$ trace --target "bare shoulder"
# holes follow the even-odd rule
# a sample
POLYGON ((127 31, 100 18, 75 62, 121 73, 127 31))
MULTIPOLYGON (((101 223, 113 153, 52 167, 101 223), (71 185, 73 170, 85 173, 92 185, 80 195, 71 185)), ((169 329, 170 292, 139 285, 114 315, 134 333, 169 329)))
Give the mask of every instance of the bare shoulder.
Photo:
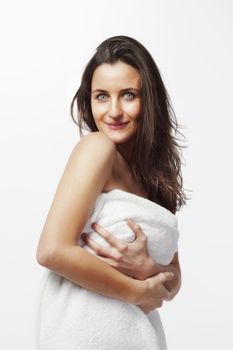
POLYGON ((94 174, 98 174, 104 179, 105 177, 105 183, 111 174, 113 166, 114 165, 117 153, 117 149, 115 143, 108 137, 102 132, 92 132, 82 137, 82 138, 77 142, 72 150, 67 163, 66 168, 67 173, 69 168, 73 175, 76 173, 81 174, 86 171, 86 175, 91 179, 94 174))
POLYGON ((111 175, 113 166, 117 152, 114 142, 101 132, 95 132, 84 136, 74 147, 70 155, 59 183, 50 209, 42 232, 38 246, 38 259, 43 262, 50 258, 54 253, 52 252, 59 251, 64 246, 76 244, 76 243, 89 216, 97 197, 102 191, 106 182, 111 175))
POLYGON ((109 153, 115 156, 117 151, 115 143, 107 136, 102 132, 92 132, 82 137, 79 141, 75 146, 73 150, 75 152, 78 150, 94 151, 92 152, 97 153, 99 152, 103 154, 109 153))
POLYGON ((117 149, 115 143, 108 137, 102 132, 91 132, 80 139, 75 145, 69 157, 66 168, 70 170, 73 174, 78 173, 81 175, 84 171, 91 180, 94 174, 99 174, 100 178, 105 179, 103 186, 108 179, 111 175, 117 154, 117 149))

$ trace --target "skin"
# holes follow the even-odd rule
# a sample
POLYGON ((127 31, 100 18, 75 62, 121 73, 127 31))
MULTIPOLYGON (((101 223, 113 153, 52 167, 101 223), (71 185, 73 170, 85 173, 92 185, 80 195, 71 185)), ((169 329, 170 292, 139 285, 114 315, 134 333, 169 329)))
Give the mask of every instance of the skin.
MULTIPOLYGON (((88 252, 77 244, 86 222, 95 203, 97 196, 102 192, 108 190, 110 186, 120 187, 124 190, 135 191, 138 195, 142 195, 142 190, 128 172, 127 164, 130 160, 130 152, 136 132, 137 118, 140 118, 140 114, 132 114, 124 108, 122 112, 118 110, 117 114, 97 113, 96 118, 100 117, 99 122, 102 131, 90 133, 81 139, 74 148, 71 153, 59 183, 42 231, 37 250, 37 260, 40 264, 82 287, 103 295, 136 305, 147 314, 155 308, 161 307, 163 300, 167 300, 171 295, 165 287, 166 283, 174 281, 167 269, 158 274, 158 268, 147 255, 146 251, 145 236, 137 225, 133 229, 137 238, 125 251, 121 260, 121 269, 127 269, 132 272, 133 266, 132 256, 136 259, 140 258, 143 263, 144 272, 152 277, 135 279, 115 268, 98 257, 88 252), (103 118, 109 117, 111 121, 113 117, 120 118, 128 118, 132 123, 127 126, 128 130, 120 133, 104 129, 103 118), (117 173, 118 167, 123 173, 117 173)), ((121 104, 117 107, 126 105, 125 97, 115 91, 114 97, 121 97, 113 100, 121 104)), ((124 250, 121 242, 115 242, 119 251, 124 250)), ((101 227, 95 228, 99 232, 101 227)))
POLYGON ((91 89, 92 90, 91 105, 94 120, 98 129, 103 132, 116 143, 118 149, 123 157, 129 161, 130 160, 135 137, 139 127, 139 121, 141 109, 141 98, 140 94, 141 84, 140 74, 135 68, 120 61, 114 64, 103 64, 97 67, 93 75, 91 89), (111 130, 106 123, 112 123, 113 122, 128 122, 128 125, 124 129, 118 130, 111 130))
POLYGON ((96 223, 92 225, 96 232, 98 233, 109 243, 110 247, 104 247, 91 240, 88 235, 82 233, 82 238, 92 251, 97 254, 96 256, 124 274, 139 280, 144 280, 150 277, 158 274, 162 272, 171 272, 175 277, 171 280, 163 283, 169 293, 165 297, 165 295, 158 299, 158 305, 161 306, 164 300, 168 301, 173 299, 178 292, 181 286, 181 272, 179 264, 178 253, 175 253, 173 260, 169 265, 163 266, 155 262, 148 254, 147 241, 147 237, 139 225, 135 223, 132 219, 127 219, 127 224, 135 234, 135 241, 132 243, 125 242, 117 238, 110 232, 100 225, 96 223))
POLYGON ((122 273, 83 248, 77 244, 98 195, 103 191, 104 185, 111 175, 114 161, 117 153, 116 146, 103 132, 95 132, 87 135, 80 140, 72 150, 59 183, 41 234, 37 249, 37 259, 38 263, 80 286, 102 295, 136 305, 146 313, 162 305, 161 300, 165 300, 169 295, 163 284, 172 278, 169 272, 160 273, 145 280, 137 280, 122 273))
MULTIPOLYGON (((139 71, 133 67, 123 62, 119 61, 113 64, 103 64, 97 67, 93 74, 91 88, 91 106, 93 115, 97 128, 109 137, 116 145, 119 152, 118 155, 121 159, 121 165, 118 161, 118 169, 123 169, 122 178, 126 179, 129 174, 129 168, 125 167, 122 161, 130 162, 136 133, 138 132, 141 109, 142 104, 140 92, 141 86, 141 80, 139 71), (113 130, 109 128, 108 124, 114 122, 129 122, 125 128, 117 130, 113 130)), ((103 247, 94 242, 86 235, 82 236, 86 243, 97 255, 101 259, 112 266, 119 271, 134 278, 142 280, 159 273, 168 271, 174 273, 174 278, 164 284, 170 293, 170 301, 178 292, 181 285, 181 274, 178 256, 178 251, 175 255, 170 265, 164 266, 157 263, 148 255, 147 244, 147 237, 140 227, 130 218, 127 223, 131 230, 134 231, 136 239, 133 243, 128 243, 118 239, 103 227, 96 223, 94 227, 95 231, 108 241, 110 248, 103 247)), ((114 182, 110 179, 113 187, 119 187, 119 183, 114 182)), ((138 188, 138 184, 134 183, 134 188, 138 188)), ((109 189, 105 188, 106 192, 109 189)))

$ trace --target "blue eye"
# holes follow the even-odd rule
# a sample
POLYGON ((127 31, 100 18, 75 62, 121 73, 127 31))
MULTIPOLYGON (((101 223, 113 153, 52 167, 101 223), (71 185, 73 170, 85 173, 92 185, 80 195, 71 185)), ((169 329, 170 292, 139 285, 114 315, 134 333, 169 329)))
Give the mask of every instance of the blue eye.
POLYGON ((135 98, 135 94, 134 94, 130 92, 126 92, 124 95, 128 97, 126 98, 131 100, 135 98))
MULTIPOLYGON (((125 96, 127 100, 132 100, 137 96, 134 93, 130 92, 126 92, 123 94, 124 98, 125 96)), ((102 102, 107 100, 108 96, 109 95, 104 94, 100 94, 96 96, 96 99, 102 101, 102 102)))
POLYGON ((100 94, 95 97, 99 100, 103 100, 102 101, 106 100, 106 99, 102 97, 108 97, 104 94, 100 94))

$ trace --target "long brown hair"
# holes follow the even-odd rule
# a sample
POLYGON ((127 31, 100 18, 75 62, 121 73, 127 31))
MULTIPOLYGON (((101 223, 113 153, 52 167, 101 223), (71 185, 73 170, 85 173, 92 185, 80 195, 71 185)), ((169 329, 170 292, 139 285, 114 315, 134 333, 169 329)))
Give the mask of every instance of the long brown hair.
POLYGON ((71 115, 73 120, 79 127, 80 136, 82 134, 82 128, 88 127, 89 131, 98 131, 92 114, 91 105, 91 84, 93 73, 98 66, 104 63, 114 63, 117 61, 122 61, 136 68, 140 73, 142 85, 141 91, 142 107, 140 121, 140 127, 137 133, 130 167, 133 174, 145 187, 148 193, 149 199, 163 206, 174 214, 178 210, 186 203, 186 196, 183 189, 183 180, 181 170, 181 148, 185 147, 178 144, 179 139, 174 135, 178 134, 183 135, 178 129, 179 127, 170 99, 163 82, 158 68, 152 57, 145 47, 136 40, 127 36, 114 36, 103 41, 97 48, 95 53, 86 66, 81 79, 81 84, 72 101, 71 106, 71 115), (77 122, 74 116, 74 108, 75 104, 77 108, 77 122))

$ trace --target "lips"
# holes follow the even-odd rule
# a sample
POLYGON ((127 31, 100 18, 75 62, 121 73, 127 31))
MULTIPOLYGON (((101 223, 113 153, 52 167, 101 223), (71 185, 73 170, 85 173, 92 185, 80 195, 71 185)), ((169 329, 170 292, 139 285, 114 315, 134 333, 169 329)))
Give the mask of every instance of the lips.
POLYGON ((122 123, 107 123, 107 125, 110 129, 115 130, 121 129, 125 127, 129 122, 126 122, 122 123))
POLYGON ((129 122, 125 122, 123 123, 107 123, 108 125, 113 126, 120 126, 128 123, 129 122))

